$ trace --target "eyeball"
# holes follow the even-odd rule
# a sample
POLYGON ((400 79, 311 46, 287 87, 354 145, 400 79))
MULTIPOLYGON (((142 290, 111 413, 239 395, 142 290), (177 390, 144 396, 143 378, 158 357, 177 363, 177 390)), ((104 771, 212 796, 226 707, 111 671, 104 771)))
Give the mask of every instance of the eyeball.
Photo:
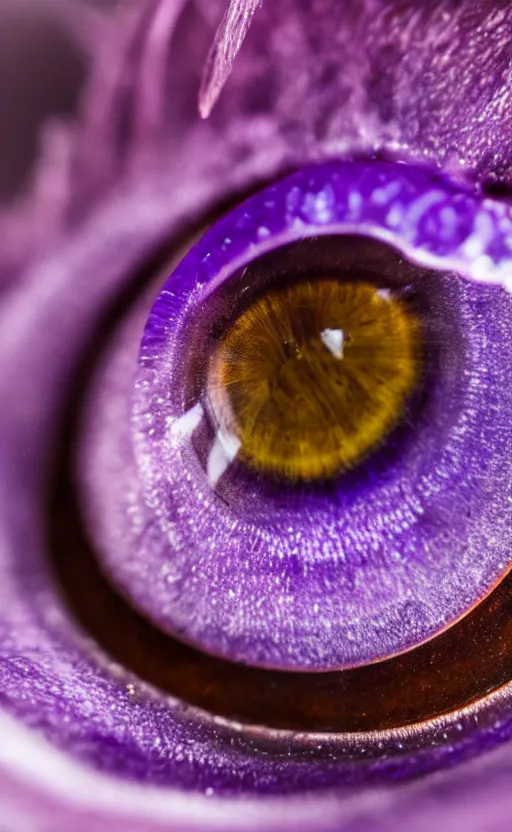
MULTIPOLYGON (((205 652, 250 666, 307 672, 333 671, 373 663, 410 650, 448 628, 486 596, 509 570, 510 529, 506 518, 512 478, 504 463, 512 448, 506 417, 512 393, 510 332, 512 305, 502 285, 477 286, 475 277, 490 283, 503 279, 510 245, 509 222, 494 202, 483 202, 420 169, 374 161, 324 164, 297 172, 254 195, 213 225, 178 265, 158 295, 145 325, 133 395, 131 434, 134 464, 141 485, 138 546, 100 545, 103 568, 132 603, 167 633, 205 652)), ((101 487, 93 500, 101 514, 101 487)))

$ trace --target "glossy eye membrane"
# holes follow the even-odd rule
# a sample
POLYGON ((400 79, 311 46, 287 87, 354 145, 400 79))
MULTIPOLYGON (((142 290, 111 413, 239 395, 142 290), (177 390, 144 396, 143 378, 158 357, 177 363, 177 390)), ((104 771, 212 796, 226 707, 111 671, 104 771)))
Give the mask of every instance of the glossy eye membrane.
POLYGON ((456 324, 449 315, 436 323, 431 288, 419 284, 417 271, 389 249, 368 239, 349 235, 306 239, 271 251, 234 273, 180 320, 175 367, 179 368, 176 380, 170 383, 183 405, 183 415, 170 429, 176 443, 194 422, 189 438, 211 486, 240 516, 257 513, 260 523, 276 522, 279 506, 288 500, 288 510, 302 511, 306 490, 322 499, 351 475, 357 478, 366 459, 399 453, 412 424, 417 424, 439 356, 439 342, 450 338, 457 344, 456 324), (256 491, 266 493, 259 505, 248 496, 256 491), (300 495, 292 509, 288 499, 293 490, 300 495))
MULTIPOLYGON (((215 224, 188 254, 162 288, 146 323, 134 396, 132 430, 136 475, 144 490, 137 497, 138 527, 146 530, 127 561, 125 546, 102 546, 102 564, 129 599, 165 631, 202 651, 250 665, 303 672, 337 670, 371 663, 409 650, 447 628, 488 594, 509 568, 508 474, 502 467, 511 450, 506 414, 511 393, 510 300, 503 288, 478 286, 454 274, 454 269, 470 274, 477 260, 495 263, 486 274, 501 279, 508 244, 499 206, 485 204, 416 168, 376 163, 328 164, 296 174, 257 194, 215 224), (371 384, 376 358, 357 389, 369 406, 361 410, 349 455, 319 454, 318 444, 302 455, 292 440, 292 454, 270 457, 268 426, 281 417, 272 414, 252 451, 249 427, 252 400, 244 383, 230 399, 233 344, 246 374, 256 371, 267 386, 272 362, 271 338, 288 342, 290 326, 302 346, 313 315, 313 358, 328 361, 322 384, 329 391, 334 369, 357 343, 349 329, 362 296, 365 302, 371 334, 392 317, 393 349, 384 354, 388 382, 370 433, 368 420, 378 385, 371 384), (247 349, 248 332, 262 333, 267 328, 257 351, 247 349), (494 237, 485 236, 477 252, 476 232, 495 223, 494 237), (308 296, 300 315, 293 306, 308 296), (338 304, 335 320, 326 314, 338 304)), ((307 399, 312 385, 296 382, 292 394, 307 399)), ((329 425, 340 415, 332 408, 329 425)))
POLYGON ((328 478, 354 466, 378 444, 400 418, 405 399, 415 384, 418 374, 418 322, 401 301, 388 292, 366 283, 344 283, 329 279, 321 279, 269 292, 243 312, 224 336, 210 360, 207 383, 207 399, 220 435, 233 445, 239 445, 238 456, 248 466, 260 472, 301 480, 328 478))

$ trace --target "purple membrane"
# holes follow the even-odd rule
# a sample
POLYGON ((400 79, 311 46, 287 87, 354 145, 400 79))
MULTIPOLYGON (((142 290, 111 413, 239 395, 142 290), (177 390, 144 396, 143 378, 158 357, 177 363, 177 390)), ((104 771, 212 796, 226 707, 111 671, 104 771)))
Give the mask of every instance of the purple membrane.
MULTIPOLYGON (((512 440, 505 415, 512 405, 511 303, 509 294, 499 287, 478 287, 445 272, 455 270, 488 281, 507 275, 511 227, 499 204, 479 200, 420 170, 387 163, 332 163, 301 171, 254 195, 213 226, 185 257, 165 283, 151 311, 143 337, 134 403, 133 440, 142 495, 139 503, 126 507, 126 515, 138 518, 127 546, 126 531, 105 548, 98 540, 102 559, 115 584, 161 628, 207 651, 242 663, 299 670, 326 670, 365 664, 411 648, 450 625, 481 599, 510 568, 511 533, 508 515, 512 478, 506 461, 512 453, 512 440), (360 471, 337 482, 327 491, 288 493, 285 485, 264 491, 242 478, 224 487, 234 460, 227 442, 217 435, 205 440, 206 464, 201 464, 194 447, 208 417, 200 398, 186 403, 187 345, 192 324, 231 275, 274 248, 310 237, 360 233, 389 242, 418 262, 444 269, 444 277, 422 272, 401 277, 428 295, 436 317, 425 339, 437 342, 439 353, 424 410, 407 442, 396 439, 395 459, 369 459, 360 471), (151 533, 134 532, 141 525, 151 533)), ((101 526, 108 529, 108 517, 123 515, 123 470, 117 480, 118 495, 106 496, 102 487, 90 494, 96 518, 106 506, 101 526)), ((98 471, 92 482, 107 481, 98 471)))
MULTIPOLYGON (((169 698, 117 664, 77 625, 50 570, 44 523, 50 452, 59 436, 61 407, 67 402, 79 360, 113 297, 164 240, 176 240, 220 203, 317 159, 381 155, 403 162, 422 161, 478 192, 497 185, 505 196, 512 180, 509 4, 493 1, 420 3, 337 0, 266 2, 256 15, 209 122, 199 122, 196 106, 204 64, 225 5, 208 0, 178 3, 154 0, 121 9, 118 18, 83 17, 69 4, 77 28, 94 54, 94 66, 79 122, 47 130, 36 182, 27 199, 0 216, 1 286, 10 285, 0 308, 0 571, 1 691, 0 798, 3 824, 10 830, 191 830, 308 830, 422 832, 436 826, 477 832, 506 828, 510 815, 511 745, 488 749, 511 738, 510 685, 476 706, 411 727, 367 735, 305 736, 242 728, 169 698), (415 782, 376 786, 373 777, 401 779, 444 768, 415 782)), ((118 429, 90 448, 100 470, 112 476, 114 497, 120 480, 137 513, 141 485, 115 417, 128 419, 137 349, 146 309, 144 304, 126 338, 115 342, 99 379, 96 415, 118 429)), ((215 47, 229 71, 232 59, 222 29, 215 47)), ((127 519, 112 512, 107 529, 112 541, 127 519)), ((237 28, 232 44, 238 48, 243 25, 237 28)), ((87 437, 78 452, 87 457, 87 437)), ((89 533, 103 540, 103 529, 89 533)), ((70 545, 69 562, 78 555, 70 545)))

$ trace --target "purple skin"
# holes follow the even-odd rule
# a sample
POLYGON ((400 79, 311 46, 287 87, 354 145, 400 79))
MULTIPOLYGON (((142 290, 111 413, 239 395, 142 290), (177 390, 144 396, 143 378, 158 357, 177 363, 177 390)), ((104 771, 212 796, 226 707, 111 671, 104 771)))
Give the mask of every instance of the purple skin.
MULTIPOLYGON (((505 828, 512 811, 509 782, 512 766, 509 744, 476 756, 511 735, 508 687, 480 707, 407 730, 369 736, 313 737, 274 736, 271 748, 263 735, 218 722, 167 699, 115 665, 73 623, 48 572, 40 517, 50 442, 77 363, 99 316, 136 266, 147 259, 164 240, 175 238, 220 202, 313 160, 378 153, 442 170, 477 196, 488 183, 512 185, 512 110, 509 105, 512 11, 505 2, 415 4, 325 0, 314 5, 290 0, 266 4, 255 16, 229 81, 208 122, 196 115, 195 100, 219 5, 199 0, 194 3, 151 2, 108 27, 78 127, 52 132, 32 195, 0 221, 4 282, 14 280, 0 308, 0 472, 0 535, 2 743, 0 749, 2 821, 9 830, 45 829, 200 829, 430 830, 436 825, 473 831, 505 828), (397 778, 471 757, 465 764, 392 788, 363 783, 379 773, 397 778), (366 768, 358 762, 366 749, 380 752, 366 768)), ((126 369, 108 377, 113 401, 129 377, 126 369)), ((107 445, 105 467, 115 471, 117 454, 107 445)), ((88 18, 91 43, 99 42, 96 19, 88 18)), ((502 223, 509 224, 508 208, 502 199, 502 223)), ((447 255, 456 249, 458 240, 449 240, 447 255)), ((485 280, 481 267, 472 277, 485 280)))

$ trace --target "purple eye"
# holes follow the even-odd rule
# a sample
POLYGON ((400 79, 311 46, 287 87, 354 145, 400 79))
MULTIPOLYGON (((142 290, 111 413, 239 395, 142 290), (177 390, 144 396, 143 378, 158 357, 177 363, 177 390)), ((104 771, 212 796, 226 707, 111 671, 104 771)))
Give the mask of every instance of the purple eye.
POLYGON ((510 554, 512 351, 510 163, 508 114, 509 14, 488 4, 359 3, 233 0, 207 58, 224 0, 150 0, 121 10, 113 25, 92 13, 77 26, 86 43, 106 43, 76 125, 47 130, 45 154, 30 201, 0 219, 2 271, 7 281, 0 308, 0 699, 0 800, 6 829, 26 827, 13 781, 24 782, 52 831, 101 829, 292 830, 431 829, 438 809, 442 826, 488 828, 489 804, 505 807, 499 772, 507 772, 511 723, 512 640, 510 554), (252 27, 218 100, 250 22, 252 27), (436 776, 396 784, 435 770, 436 776))
POLYGON ((158 295, 144 329, 131 424, 113 429, 132 433, 132 477, 141 484, 136 498, 122 487, 127 467, 121 466, 114 483, 93 466, 87 500, 95 518, 101 559, 118 587, 162 629, 202 650, 249 665, 303 671, 323 671, 363 665, 409 650, 448 627, 485 596, 509 569, 510 534, 508 513, 511 482, 503 463, 512 451, 506 415, 512 402, 511 297, 501 286, 483 286, 459 276, 461 272, 487 282, 507 279, 511 222, 498 204, 481 201, 420 169, 376 161, 328 164, 303 170, 259 192, 215 223, 179 264, 158 295), (126 517, 121 534, 109 534, 109 516, 126 517))

